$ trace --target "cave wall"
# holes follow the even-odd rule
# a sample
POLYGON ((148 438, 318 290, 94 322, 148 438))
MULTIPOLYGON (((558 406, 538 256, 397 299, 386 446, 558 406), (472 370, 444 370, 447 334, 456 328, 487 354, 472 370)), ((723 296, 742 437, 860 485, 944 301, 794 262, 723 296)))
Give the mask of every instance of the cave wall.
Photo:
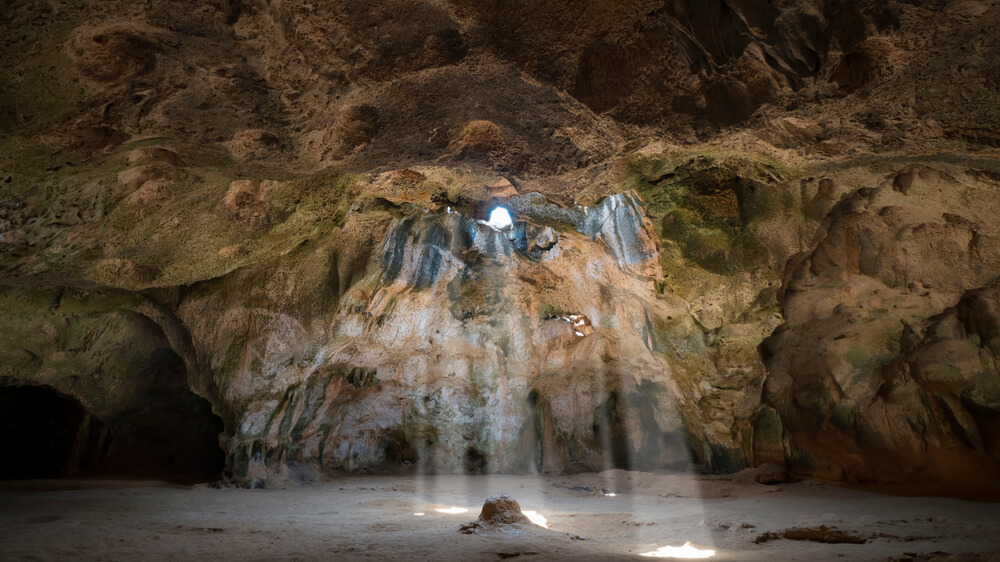
POLYGON ((999 184, 996 7, 979 1, 877 2, 842 0, 667 2, 300 2, 296 0, 74 4, 20 0, 2 5, 0 102, 0 380, 4 386, 46 386, 79 402, 87 414, 107 425, 158 403, 180 412, 210 409, 224 425, 189 428, 190 434, 218 433, 221 450, 229 480, 250 486, 322 470, 543 471, 698 467, 722 473, 772 461, 805 478, 987 489, 998 462, 994 311, 998 261, 995 192, 999 184), (509 236, 477 223, 497 204, 508 205, 517 220, 509 236))
POLYGON ((983 184, 975 174, 955 174, 918 164, 885 178, 883 182, 842 197, 825 219, 811 248, 790 260, 782 287, 781 303, 785 322, 760 346, 769 371, 763 402, 778 413, 791 437, 787 457, 804 472, 831 479, 862 482, 885 481, 942 481, 971 490, 988 485, 997 471, 996 440, 996 376, 992 325, 996 324, 995 294, 1000 265, 996 232, 992 218, 998 210, 993 184, 983 184))

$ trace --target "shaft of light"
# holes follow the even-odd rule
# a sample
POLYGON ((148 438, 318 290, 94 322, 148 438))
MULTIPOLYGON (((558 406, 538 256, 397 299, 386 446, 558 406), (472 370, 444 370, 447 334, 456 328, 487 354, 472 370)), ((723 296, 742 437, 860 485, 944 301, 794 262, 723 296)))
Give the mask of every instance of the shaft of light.
POLYGON ((690 559, 699 559, 710 558, 715 556, 716 551, 712 549, 699 549, 693 546, 690 542, 686 542, 684 545, 679 547, 669 546, 662 547, 650 552, 641 553, 640 556, 648 557, 667 558, 690 559))

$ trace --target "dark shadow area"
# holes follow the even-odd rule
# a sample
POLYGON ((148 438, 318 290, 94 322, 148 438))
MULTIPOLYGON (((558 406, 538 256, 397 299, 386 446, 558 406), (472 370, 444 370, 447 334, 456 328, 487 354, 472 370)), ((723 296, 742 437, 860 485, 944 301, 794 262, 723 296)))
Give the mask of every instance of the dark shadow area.
POLYGON ((169 349, 159 349, 151 356, 148 370, 141 375, 151 383, 133 404, 102 420, 92 416, 76 399, 63 395, 48 387, 0 387, 0 440, 4 445, 4 452, 0 459, 0 480, 73 477, 77 476, 158 479, 174 483, 189 484, 214 480, 220 476, 225 464, 225 456, 219 445, 218 436, 223 430, 223 421, 212 413, 211 404, 188 389, 183 361, 169 349))
POLYGON ((4 447, 4 453, 0 459, 0 479, 58 478, 74 475, 82 464, 90 460, 82 458, 81 449, 91 444, 78 442, 81 434, 98 434, 106 432, 106 427, 99 421, 91 419, 79 402, 47 388, 37 387, 0 387, 0 440, 4 447), (82 428, 93 423, 94 427, 82 428))

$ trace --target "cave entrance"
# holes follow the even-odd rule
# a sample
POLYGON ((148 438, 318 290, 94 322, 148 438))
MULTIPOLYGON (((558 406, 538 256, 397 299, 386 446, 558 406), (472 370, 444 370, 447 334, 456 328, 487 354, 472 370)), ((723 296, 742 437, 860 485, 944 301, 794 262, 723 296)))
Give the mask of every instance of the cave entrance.
POLYGON ((486 224, 488 225, 496 230, 503 230, 509 228, 513 225, 513 220, 508 210, 503 207, 496 207, 491 212, 490 217, 486 224))
POLYGON ((150 383, 130 407, 100 419, 93 416, 74 398, 63 395, 48 387, 0 387, 0 441, 5 449, 0 456, 0 479, 25 479, 91 476, 161 480, 186 484, 209 481, 219 478, 225 465, 225 457, 218 440, 223 428, 223 421, 214 414, 208 401, 192 392, 188 386, 183 362, 172 350, 158 349, 150 358, 147 368, 138 377, 150 383))
POLYGON ((102 443, 88 443, 89 434, 94 434, 96 442, 106 429, 103 423, 90 417, 76 400, 44 387, 2 387, 0 391, 0 441, 3 445, 3 454, 0 458, 0 480, 17 479, 55 478, 72 476, 82 469, 88 469, 95 458, 85 454, 87 448, 97 449, 98 457, 102 443), (82 444, 79 439, 83 433, 87 433, 82 444))

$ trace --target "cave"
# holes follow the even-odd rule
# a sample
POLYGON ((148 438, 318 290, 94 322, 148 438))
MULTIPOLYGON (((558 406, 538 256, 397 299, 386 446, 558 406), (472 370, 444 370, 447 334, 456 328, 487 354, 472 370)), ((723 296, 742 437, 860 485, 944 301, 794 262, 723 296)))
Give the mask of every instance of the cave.
POLYGON ((8 445, 0 473, 0 480, 71 478, 99 478, 148 479, 185 484, 214 481, 221 477, 226 457, 217 440, 223 429, 222 420, 212 413, 210 404, 187 388, 183 363, 177 355, 168 349, 158 349, 152 354, 148 368, 153 381, 144 391, 137 406, 123 409, 102 419, 87 411, 78 400, 48 387, 20 386, 0 387, 3 442, 8 445))
POLYGON ((186 370, 182 359, 170 349, 158 348, 151 355, 146 369, 152 381, 144 390, 133 407, 125 408, 106 418, 110 442, 100 467, 95 471, 105 476, 157 479, 173 483, 190 484, 216 481, 221 477, 225 466, 225 454, 219 443, 219 437, 224 431, 223 420, 213 413, 210 403, 190 390, 187 384, 186 370))
POLYGON ((996 561, 1000 555, 1000 38, 1000 3, 968 0, 379 0, 147 0, 139 2, 0 2, 0 520, 2 560, 64 559, 617 560, 708 558, 722 560, 996 561))
POLYGON ((6 446, 0 473, 0 480, 16 479, 59 478, 85 473, 101 455, 104 443, 100 436, 107 430, 104 424, 88 415, 80 403, 74 399, 43 387, 0 387, 0 439, 6 446))

